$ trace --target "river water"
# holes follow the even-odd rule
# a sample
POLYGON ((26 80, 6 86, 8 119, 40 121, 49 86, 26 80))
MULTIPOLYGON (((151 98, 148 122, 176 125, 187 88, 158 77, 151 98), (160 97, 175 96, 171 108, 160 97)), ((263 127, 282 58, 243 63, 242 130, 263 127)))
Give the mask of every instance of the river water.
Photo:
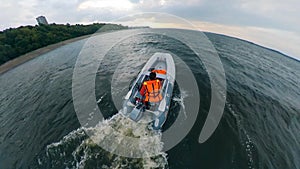
MULTIPOLYGON (((0 101, 0 168, 130 168, 169 168, 173 169, 190 168, 210 168, 239 169, 243 168, 300 169, 300 88, 300 62, 272 50, 241 40, 217 34, 205 33, 217 52, 223 65, 226 77, 227 96, 223 116, 214 134, 205 143, 199 144, 198 138, 207 116, 211 103, 211 90, 210 79, 204 65, 194 52, 184 44, 177 40, 160 34, 139 34, 139 30, 135 30, 137 35, 120 41, 111 48, 105 56, 97 71, 95 79, 95 93, 98 107, 104 115, 105 121, 99 121, 97 126, 88 128, 80 124, 73 105, 72 88, 72 80, 75 64, 79 55, 83 48, 89 48, 91 56, 84 56, 88 60, 94 59, 97 45, 84 46, 87 40, 81 40, 61 47, 27 62, 5 73, 0 76, 0 88, 1 92, 0 101), (191 71, 196 80, 201 98, 198 115, 194 125, 184 138, 174 147, 167 151, 163 151, 163 142, 160 138, 163 133, 155 133, 137 130, 132 132, 134 136, 142 137, 143 134, 157 134, 157 138, 142 148, 152 147, 157 153, 155 157, 135 158, 127 158, 110 153, 93 142, 85 132, 92 131, 100 139, 105 132, 110 132, 108 126, 114 126, 119 132, 128 133, 128 128, 133 126, 140 127, 118 114, 120 103, 128 90, 128 83, 134 79, 151 55, 158 51, 169 51, 175 55, 176 74, 180 75, 180 68, 182 60, 191 71), (119 96, 119 101, 113 100, 113 96, 119 96), (114 74, 117 70, 122 73, 118 75, 114 74)), ((179 110, 185 106, 185 101, 192 93, 188 91, 181 91, 176 83, 173 93, 173 98, 168 118, 163 129, 167 130, 174 122, 178 116, 179 110)), ((111 39, 102 39, 96 42, 104 45, 114 37, 115 32, 110 32, 111 39)), ((132 30, 118 31, 119 35, 125 36, 132 30)), ((196 37, 199 32, 183 30, 175 30, 187 32, 196 37)), ((94 112, 88 112, 92 119, 94 112)), ((84 76, 95 76, 88 73, 84 76)), ((190 112, 184 112, 187 117, 190 112)))

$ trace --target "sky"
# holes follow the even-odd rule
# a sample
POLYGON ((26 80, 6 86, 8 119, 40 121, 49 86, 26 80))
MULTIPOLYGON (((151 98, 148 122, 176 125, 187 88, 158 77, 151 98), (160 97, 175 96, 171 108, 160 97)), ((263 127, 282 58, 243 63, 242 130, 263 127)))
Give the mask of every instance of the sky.
MULTIPOLYGON (((8 0, 1 0, 0 7, 0 30, 25 25, 36 25, 35 18, 41 15, 45 15, 49 23, 55 23, 86 24, 96 22, 110 22, 115 21, 124 16, 147 12, 165 13, 185 19, 193 24, 198 30, 223 34, 247 40, 279 51, 290 56, 300 60, 300 24, 299 20, 300 16, 300 0, 202 0, 187 0, 183 1, 177 0, 22 0, 18 1, 8 0)), ((171 27, 184 28, 184 25, 175 23, 171 20, 165 20, 153 17, 147 17, 134 20, 137 25, 147 25, 153 27, 171 27)))

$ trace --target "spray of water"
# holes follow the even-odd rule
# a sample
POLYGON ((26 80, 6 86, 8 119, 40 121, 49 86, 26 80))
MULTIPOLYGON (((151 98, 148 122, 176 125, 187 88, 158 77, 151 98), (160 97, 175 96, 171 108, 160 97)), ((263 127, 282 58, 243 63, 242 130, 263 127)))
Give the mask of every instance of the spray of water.
POLYGON ((184 100, 186 98, 189 96, 187 91, 183 90, 180 91, 180 96, 176 95, 171 99, 176 103, 178 103, 181 107, 183 111, 182 112, 184 113, 185 119, 187 118, 187 114, 185 109, 184 100))
POLYGON ((88 168, 167 168, 167 162, 166 153, 162 152, 163 144, 161 141, 161 132, 155 132, 147 129, 147 124, 140 123, 136 123, 127 118, 122 116, 120 112, 111 118, 103 121, 94 127, 86 128, 82 127, 70 133, 64 137, 58 142, 48 145, 46 149, 46 156, 38 159, 38 163, 41 168, 46 167, 51 168, 62 167, 75 169, 88 168), (119 156, 113 153, 111 153, 117 151, 125 151, 125 153, 133 154, 137 152, 142 152, 151 154, 154 152, 158 155, 141 158, 130 158, 119 156), (110 151, 107 151, 102 148, 96 143, 97 141, 106 144, 113 144, 114 150, 110 151), (123 140, 124 136, 135 138, 133 142, 127 142, 127 139, 123 140), (149 139, 149 136, 153 136, 153 139, 149 139), (86 135, 88 131, 89 135, 86 135))

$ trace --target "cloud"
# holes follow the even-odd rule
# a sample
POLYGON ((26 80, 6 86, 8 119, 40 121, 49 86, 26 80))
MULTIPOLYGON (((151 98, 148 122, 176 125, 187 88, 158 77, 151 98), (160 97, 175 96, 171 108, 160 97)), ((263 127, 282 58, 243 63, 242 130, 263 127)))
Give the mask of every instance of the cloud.
POLYGON ((135 3, 139 3, 140 0, 130 0, 130 2, 135 3))
POLYGON ((28 24, 35 24, 35 18, 39 15, 44 15, 54 22, 68 22, 72 23, 77 22, 109 21, 131 13, 144 12, 164 12, 169 13, 193 20, 198 20, 223 24, 241 26, 248 26, 272 28, 286 30, 299 31, 300 27, 298 20, 300 16, 300 1, 296 0, 289 0, 285 1, 275 0, 220 0, 216 1, 204 0, 188 0, 184 1, 172 0, 70 0, 66 1, 58 0, 28 0, 16 1, 5 0, 0 4, 1 16, 0 30, 12 26, 28 24))
POLYGON ((190 19, 194 20, 198 20, 223 24, 230 24, 240 26, 251 26, 273 28, 287 30, 298 31, 300 27, 300 22, 297 21, 300 16, 300 1, 292 0, 283 1, 277 0, 254 0, 250 1, 242 0, 220 0, 216 1, 202 0, 189 0, 185 1, 169 0, 165 0, 165 3, 161 4, 159 0, 140 0, 136 8, 144 12, 165 12, 169 13, 190 19))
POLYGON ((140 0, 138 4, 139 4, 138 8, 146 9, 150 9, 153 10, 155 8, 159 7, 163 7, 165 9, 169 7, 180 6, 184 7, 185 6, 190 6, 202 4, 203 0, 187 0, 183 1, 173 0, 140 0))
POLYGON ((8 0, 4 0, 1 2, 0 9, 1 13, 0 18, 0 29, 8 28, 9 27, 13 27, 16 25, 20 26, 23 25, 24 25, 24 23, 30 24, 35 23, 35 18, 32 19, 33 18, 30 17, 34 16, 34 12, 33 5, 37 3, 37 1, 35 0, 27 0, 27 2, 19 1, 12 2, 8 0), (33 20, 32 22, 31 19, 33 20))
POLYGON ((99 1, 93 0, 70 0, 66 1, 58 0, 49 0, 45 1, 37 0, 29 0, 17 1, 3 0, 0 5, 0 9, 1 13, 0 18, 0 30, 6 29, 10 27, 17 27, 23 25, 33 25, 37 24, 35 18, 40 15, 45 15, 49 23, 89 23, 98 21, 101 22, 110 21, 114 19, 128 14, 134 11, 133 8, 134 4, 129 1, 125 0, 103 0, 99 1))
POLYGON ((254 16, 259 16, 261 20, 263 20, 267 22, 268 23, 273 22, 273 27, 283 28, 289 30, 299 31, 300 25, 299 21, 300 13, 299 14, 300 8, 300 1, 296 0, 288 0, 284 1, 274 0, 257 0, 249 1, 243 0, 239 5, 241 11, 250 14, 254 16))
POLYGON ((300 38, 300 33, 298 32, 289 31, 259 27, 243 26, 234 26, 217 24, 205 22, 193 21, 193 22, 201 31, 205 31, 217 33, 226 35, 246 40, 253 42, 260 45, 280 51, 292 57, 296 58, 300 61, 300 50, 299 46, 300 38))
POLYGON ((127 11, 132 9, 134 5, 131 1, 125 0, 87 0, 89 1, 82 2, 78 7, 79 10, 94 9, 104 9, 119 10, 125 10, 127 11))

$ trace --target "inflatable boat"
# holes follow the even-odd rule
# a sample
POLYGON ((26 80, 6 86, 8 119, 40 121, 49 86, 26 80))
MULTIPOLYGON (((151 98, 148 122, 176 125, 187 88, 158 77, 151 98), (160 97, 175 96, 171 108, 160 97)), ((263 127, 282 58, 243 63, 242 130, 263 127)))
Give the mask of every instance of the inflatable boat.
POLYGON ((155 53, 147 62, 133 83, 124 99, 123 107, 121 112, 125 116, 136 122, 144 122, 149 123, 149 128, 155 130, 160 130, 167 118, 167 116, 170 106, 174 84, 175 78, 175 66, 173 58, 171 54, 165 53, 155 53), (155 79, 151 79, 151 75, 155 74, 155 79))

